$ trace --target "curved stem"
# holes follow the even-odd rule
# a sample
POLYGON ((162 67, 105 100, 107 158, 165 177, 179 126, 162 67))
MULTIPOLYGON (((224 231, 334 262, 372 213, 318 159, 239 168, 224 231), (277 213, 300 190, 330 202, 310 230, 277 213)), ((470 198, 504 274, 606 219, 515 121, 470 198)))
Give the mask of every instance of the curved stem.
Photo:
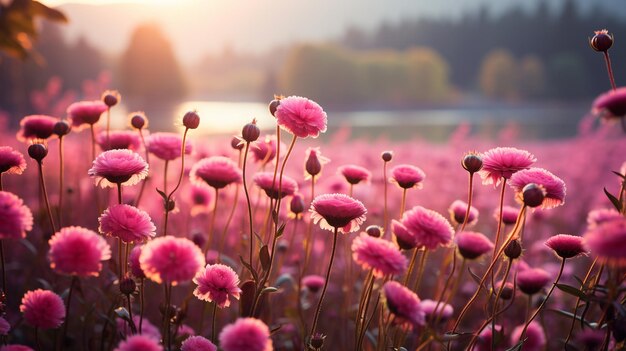
POLYGON ((338 234, 338 228, 335 228, 333 237, 333 241, 331 253, 330 260, 328 268, 326 275, 325 282, 322 291, 314 316, 314 318, 310 334, 310 338, 315 334, 318 321, 324 297, 327 289, 334 259, 338 234))
MULTIPOLYGON (((313 221, 309 220, 306 233, 305 240, 305 245, 304 249, 305 253, 304 265, 302 266, 301 273, 301 279, 304 274, 304 272, 308 266, 309 261, 312 253, 312 249, 313 245, 312 244, 313 239, 312 237, 313 221)), ((311 176, 311 203, 315 197, 315 176, 311 176)))
POLYGON ((203 252, 204 251, 205 256, 209 249, 211 240, 213 236, 213 232, 214 230, 217 211, 219 194, 219 189, 215 188, 215 190, 214 197, 215 195, 214 202, 213 211, 211 219, 209 226, 209 230, 207 234, 207 238, 203 252))
POLYGON ((387 231, 389 221, 388 206, 388 189, 387 168, 387 162, 383 160, 383 179, 384 201, 383 223, 383 225, 384 233, 388 232, 387 231))
POLYGON ((62 211, 63 207, 64 185, 64 163, 63 142, 63 138, 61 135, 59 138, 59 195, 57 213, 58 214, 57 219, 59 226, 62 226, 62 211))
POLYGON ((409 266, 406 272, 406 275, 403 284, 405 286, 407 286, 409 281, 416 262, 416 258, 419 251, 420 251, 419 248, 414 248, 412 258, 411 258, 409 266))
MULTIPOLYGON (((462 232, 465 228, 469 220, 469 215, 471 210, 473 195, 473 177, 474 173, 470 173, 469 176, 468 197, 467 206, 465 215, 460 231, 462 232)), ((501 222, 502 218, 502 214, 500 214, 500 217, 499 219, 501 222)), ((500 211, 502 212, 502 208, 500 211)))
MULTIPOLYGON (((280 207, 282 199, 282 183, 284 171, 286 165, 289 157, 292 151, 294 146, 297 139, 297 136, 294 135, 288 149, 282 164, 280 172, 279 181, 279 190, 278 192, 279 196, 276 202, 275 213, 276 211, 276 217, 278 217, 278 214, 280 210, 280 207)), ((275 227, 277 230, 278 226, 278 223, 275 223, 275 227)))
POLYGON ((62 350, 64 345, 67 333, 68 326, 71 319, 71 302, 74 289, 78 281, 78 277, 73 275, 71 282, 68 294, 66 305, 66 316, 61 335, 60 344, 62 350))
POLYGON ((223 229, 221 237, 219 239, 220 243, 218 253, 218 260, 220 260, 223 250, 224 252, 225 239, 227 235, 228 229, 233 218, 238 205, 239 193, 239 184, 237 184, 235 188, 235 195, 233 201, 233 205, 227 219, 223 229))
POLYGON ((215 343, 216 341, 216 336, 217 324, 216 320, 217 312, 217 303, 215 302, 213 302, 212 321, 212 327, 211 338, 211 342, 215 343))
MULTIPOLYGON (((141 141, 143 147, 145 151, 145 160, 148 165, 150 165, 148 148, 147 150, 145 139, 143 135, 142 129, 138 129, 138 131, 141 141)), ((138 208, 140 202, 143 195, 146 184, 148 181, 149 177, 146 177, 142 182, 139 193, 137 196, 135 203, 138 208)))
POLYGON ((421 282, 425 268, 425 265, 428 254, 428 251, 424 248, 423 247, 422 255, 420 259, 420 264, 418 272, 418 277, 417 275, 416 281, 414 285, 413 291, 417 293, 418 290, 421 283, 421 282))
POLYGON ((251 203, 247 184, 246 177, 246 163, 250 145, 250 143, 246 142, 244 154, 243 158, 242 173, 242 178, 244 193, 246 197, 246 201, 248 213, 249 227, 249 264, 252 265, 253 254, 254 248, 253 220, 251 203))
POLYGON ((439 315, 437 312, 445 296, 445 293, 454 275, 456 269, 456 265, 457 257, 456 252, 452 249, 452 256, 453 254, 452 263, 452 267, 450 272, 444 284, 444 285, 431 316, 431 322, 433 319, 436 325, 440 318, 440 315, 442 315, 445 308, 445 303, 442 307, 439 315))
POLYGON ((45 183, 42 162, 38 160, 38 166, 40 179, 40 183, 43 194, 47 212, 50 224, 53 231, 55 234, 57 231, 56 226, 55 226, 52 213, 51 210, 45 183))
POLYGON ((140 310, 139 329, 139 334, 142 334, 143 325, 144 307, 144 278, 141 278, 140 281, 140 310))
POLYGON ((611 61, 609 55, 608 51, 604 51, 604 57, 607 68, 608 74, 610 81, 613 92, 614 91, 616 90, 616 86, 612 69, 611 61))
MULTIPOLYGON (((581 290, 585 288, 585 287, 598 260, 597 256, 590 266, 584 278, 580 287, 581 290)), ((569 331, 564 343, 564 346, 567 350, 567 346, 571 337, 576 322, 576 318, 572 318, 572 323, 571 323, 569 331)), ((573 314, 575 317, 580 304, 580 297, 577 297, 573 314)))
MULTIPOLYGON (((173 190, 169 193, 168 197, 171 201, 171 198, 181 185, 184 175, 185 167, 184 169, 185 163, 186 141, 188 131, 187 127, 184 132, 182 140, 181 153, 181 167, 177 183, 173 190)), ((167 186, 166 183, 165 186, 167 186)), ((164 192, 166 192, 165 189, 164 192)), ((166 174, 165 177, 167 176, 166 174)))
MULTIPOLYGON (((497 308, 500 297, 503 290, 505 286, 513 263, 513 259, 509 259, 501 285, 498 289, 495 300, 493 306, 491 317, 492 317, 491 323, 492 335, 495 335, 495 326, 497 314, 497 308)), ((496 338, 492 337, 491 347, 495 350, 495 344, 496 338)), ((495 289, 495 286, 492 286, 492 289, 495 289)))
POLYGON ((543 300, 541 304, 535 311, 525 324, 520 337, 519 341, 523 340, 526 334, 529 324, 535 319, 547 302, 559 281, 561 277, 565 264, 567 258, 562 258, 560 269, 556 279, 555 280, 547 295, 543 300))

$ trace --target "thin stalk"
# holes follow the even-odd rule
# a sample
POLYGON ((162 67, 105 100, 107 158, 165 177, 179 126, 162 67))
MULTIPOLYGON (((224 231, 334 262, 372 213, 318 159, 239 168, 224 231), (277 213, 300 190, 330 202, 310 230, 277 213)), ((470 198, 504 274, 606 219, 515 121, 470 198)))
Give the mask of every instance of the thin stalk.
MULTIPOLYGON (((462 232, 465 228, 468 222, 472 203, 473 195, 473 177, 474 173, 470 173, 469 176, 468 197, 467 206, 465 215, 460 231, 462 232)), ((502 219, 502 214, 501 212, 499 220, 501 221, 502 219)), ((500 211, 502 212, 502 208, 500 211)))
POLYGON ((170 325, 171 321, 170 313, 171 301, 171 289, 172 285, 169 282, 164 285, 166 302, 164 317, 165 326, 164 331, 164 337, 167 342, 167 350, 171 350, 171 335, 170 331, 171 327, 170 325))
POLYGON ((361 293, 359 304, 355 321, 355 350, 359 349, 358 348, 358 339, 360 335, 360 326, 362 325, 364 317, 362 311, 363 313, 363 307, 367 299, 367 295, 371 288, 370 286, 373 285, 373 270, 370 270, 366 276, 361 293))
POLYGON ((219 190, 218 188, 215 188, 213 211, 211 219, 209 226, 208 236, 206 241, 205 244, 204 250, 205 256, 209 249, 211 240, 213 236, 213 233, 215 225, 216 215, 218 206, 219 190))
POLYGON ((107 145, 107 150, 110 149, 111 146, 110 141, 110 107, 107 107, 106 127, 107 145))
POLYGON ((405 286, 407 286, 409 281, 416 262, 416 258, 418 253, 420 250, 419 248, 414 248, 413 250, 413 254, 408 268, 406 274, 403 284, 405 286))
POLYGON ((163 193, 167 194, 165 201, 165 206, 164 231, 164 235, 167 235, 167 227, 170 209, 169 210, 169 205, 174 194, 179 188, 182 182, 184 174, 185 156, 186 142, 187 134, 189 129, 186 128, 183 135, 181 146, 181 168, 177 182, 177 183, 173 190, 168 194, 167 191, 167 177, 169 161, 165 160, 164 173, 164 188, 163 193))
POLYGON ((354 184, 350 183, 349 188, 349 196, 352 197, 353 193, 354 184))
POLYGON ((64 322, 59 345, 62 350, 66 337, 69 323, 71 319, 71 302, 73 293, 75 286, 78 282, 78 277, 73 275, 71 282, 68 294, 66 305, 66 317, 64 322))
POLYGON ((213 302, 212 321, 211 341, 211 342, 216 343, 216 337, 217 323, 216 319, 217 313, 217 303, 215 302, 213 302))
MULTIPOLYGON (((453 249, 452 254, 453 255, 452 262, 452 267, 450 272, 445 282, 442 290, 437 300, 435 307, 431 316, 431 321, 435 320, 435 325, 439 319, 439 315, 437 314, 439 307, 445 296, 445 293, 454 275, 456 267, 457 256, 455 251, 453 249)), ((442 314, 445 307, 443 304, 441 312, 442 314)))
MULTIPOLYGON (((492 314, 491 315, 492 319, 491 323, 492 335, 495 335, 495 330, 496 316, 498 303, 510 272, 513 263, 513 259, 509 259, 505 273, 501 285, 498 289, 495 300, 493 306, 492 314)), ((495 344, 496 338, 492 337, 491 347, 495 350, 495 344)), ((493 285, 491 289, 496 289, 493 285)))
POLYGON ((535 311, 525 324, 520 337, 520 341, 524 339, 526 335, 527 329, 530 323, 535 319, 547 302, 559 281, 561 277, 565 264, 567 258, 562 258, 559 272, 554 282, 547 295, 543 300, 541 304, 535 311))
POLYGON ((414 285, 413 291, 417 292, 421 283, 421 282, 425 268, 425 265, 428 254, 428 251, 424 248, 422 251, 422 255, 420 259, 420 266, 418 271, 418 275, 416 279, 416 281, 414 285))
POLYGON ((222 259, 221 258, 222 253, 224 250, 225 240, 227 233, 228 229, 233 218, 238 205, 239 193, 239 184, 237 184, 235 188, 235 196, 233 200, 233 205, 230 212, 220 238, 220 242, 218 254, 218 260, 222 259))
POLYGON ((95 131, 94 126, 92 123, 90 126, 91 144, 91 155, 92 161, 95 160, 96 156, 96 150, 95 131))
POLYGON ((387 162, 383 160, 383 182, 384 198, 383 227, 385 234, 387 231, 389 221, 388 206, 388 189, 387 168, 387 162))
POLYGON ((143 320, 144 312, 144 292, 145 288, 144 283, 144 278, 140 278, 140 292, 139 290, 140 298, 140 310, 139 331, 140 336, 142 333, 143 320))
POLYGON ((0 259, 2 266, 2 292, 6 294, 7 290, 6 283, 6 274, 5 261, 3 244, 3 240, 0 239, 0 259))
POLYGON ((0 191, 3 191, 3 174, 4 173, 0 172, 0 191))
POLYGON ((37 327, 35 327, 35 337, 36 349, 39 351, 41 351, 42 350, 39 338, 39 328, 37 327))
POLYGON ((46 187, 45 183, 43 170, 43 166, 41 161, 38 161, 38 166, 40 182, 41 187, 44 197, 44 199, 48 216, 49 220, 52 229, 56 234, 57 230, 56 227, 54 223, 53 216, 51 210, 46 187))
POLYGON ((322 305, 327 288, 329 281, 333 263, 338 235, 338 228, 335 228, 333 238, 333 242, 331 252, 330 260, 328 268, 326 275, 325 282, 322 291, 314 316, 314 318, 310 334, 311 338, 315 334, 320 313, 322 305))
POLYGON ((59 226, 62 226, 62 212, 63 206, 64 184, 64 163, 63 142, 63 138, 61 135, 59 138, 59 194, 57 214, 58 214, 57 219, 59 226))
MULTIPOLYGON (((145 139, 143 135, 142 129, 138 129, 139 137, 140 135, 141 142, 145 151, 145 159, 147 164, 150 165, 149 156, 149 152, 146 146, 145 139)), ((138 207, 141 199, 143 195, 146 184, 148 181, 149 177, 146 177, 142 182, 139 193, 135 202, 136 206, 138 207)))
MULTIPOLYGON (((126 298, 127 296, 128 310, 130 321, 129 323, 132 325, 133 325, 133 317, 132 310, 131 295, 127 293, 126 298)), ((131 327, 131 333, 133 332, 131 327)))
MULTIPOLYGON (((368 289, 365 301, 364 301, 362 317, 360 323, 361 327, 360 332, 357 339, 357 349, 362 349, 363 339, 366 333, 369 325, 365 323, 365 318, 366 318, 370 303, 373 290, 373 286, 376 279, 376 277, 372 275, 370 283, 368 289)), ((378 302, 377 300, 373 313, 375 314, 378 302)))
MULTIPOLYGON (((584 289, 598 260, 597 256, 590 266, 584 278, 580 287, 580 290, 584 289)), ((576 322, 576 318, 572 318, 572 323, 571 323, 569 331, 564 343, 566 350, 570 339, 576 322)), ((580 305, 580 297, 577 297, 573 314, 575 316, 578 309, 580 305)))
MULTIPOLYGON (((304 249, 305 253, 304 265, 302 267, 301 278, 303 277, 304 271, 308 266, 309 261, 312 253, 312 243, 313 239, 312 237, 313 221, 309 221, 307 227, 305 239, 305 245, 304 249)), ((311 176, 311 203, 315 197, 315 176, 311 176)))
POLYGON ((406 203, 407 189, 405 188, 403 188, 403 190, 401 204, 399 216, 401 218, 405 210, 406 203))
POLYGON ((611 61, 609 55, 608 51, 604 51, 604 57, 607 68, 607 70, 611 85, 613 91, 617 90, 616 89, 616 86, 612 69, 611 61))
MULTIPOLYGON (((496 259, 496 254, 498 250, 499 239, 501 234, 502 226, 503 215, 504 197, 506 186, 507 179, 502 177, 502 184, 499 201, 499 215, 497 229, 495 238, 494 245, 492 260, 495 261, 496 259)), ((492 270, 491 277, 491 281, 493 287, 495 283, 495 275, 492 270)))
POLYGON ((167 159, 164 164, 164 168, 163 185, 163 192, 167 194, 167 182, 168 184, 167 178, 169 165, 169 161, 167 159))
POLYGON ((246 197, 246 201, 248 213, 249 227, 249 264, 252 265, 254 246, 253 221, 251 203, 247 184, 246 177, 246 163, 249 150, 250 143, 246 142, 244 154, 243 158, 242 173, 244 193, 246 197))

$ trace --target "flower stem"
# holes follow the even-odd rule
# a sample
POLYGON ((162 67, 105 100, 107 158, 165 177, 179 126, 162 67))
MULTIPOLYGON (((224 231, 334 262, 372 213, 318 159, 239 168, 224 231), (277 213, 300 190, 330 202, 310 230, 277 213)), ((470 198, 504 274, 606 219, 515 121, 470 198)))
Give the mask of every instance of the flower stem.
POLYGON ((3 240, 1 238, 0 240, 0 260, 2 267, 2 291, 5 295, 7 291, 6 282, 6 274, 5 261, 3 244, 3 240))
POLYGON ((405 188, 403 188, 403 192, 402 197, 400 210, 399 217, 401 218, 405 210, 406 202, 407 189, 405 188))
POLYGON ((3 174, 4 173, 0 172, 0 191, 3 191, 3 174))
POLYGON ((62 212, 63 206, 64 184, 64 164, 63 141, 63 136, 60 136, 59 139, 59 195, 57 213, 58 214, 57 219, 59 226, 62 226, 62 212))
POLYGON ((204 252, 205 256, 209 249, 211 240, 213 238, 213 234, 218 206, 219 190, 218 188, 215 188, 213 211, 211 218, 210 224, 209 225, 209 229, 206 242, 205 243, 204 252))
POLYGON ((217 319, 216 321, 217 315, 217 303, 215 302, 213 302, 212 321, 211 341, 211 342, 215 343, 216 341, 217 319))
POLYGON ((419 251, 419 248, 414 248, 413 250, 413 254, 408 268, 406 274, 403 284, 405 286, 407 286, 409 281, 416 262, 416 258, 419 251))
POLYGON ((617 90, 616 89, 616 86, 612 69, 611 61, 609 55, 608 51, 604 51, 604 57, 607 68, 607 70, 611 85, 613 91, 617 90))
POLYGON ((78 277, 74 275, 71 281, 67 299, 66 308, 66 316, 61 335, 60 343, 59 345, 62 350, 64 345, 67 333, 68 326, 71 319, 71 303, 73 292, 78 281, 78 277))
POLYGON ((246 178, 246 165, 250 144, 249 142, 246 142, 244 154, 243 158, 242 173, 242 178, 244 193, 246 197, 246 201, 248 213, 249 227, 249 264, 252 265, 254 246, 253 220, 251 203, 248 188, 246 178))
POLYGON ((421 282, 425 268, 426 260, 428 255, 428 251, 424 248, 423 248, 419 251, 422 251, 422 255, 420 259, 418 274, 415 282, 414 285, 413 291, 417 292, 421 283, 421 282))
MULTIPOLYGON (((143 147, 145 151, 145 159, 147 164, 150 165, 149 156, 149 152, 146 146, 145 139, 143 135, 142 129, 139 129, 138 131, 142 144, 143 147)), ((146 177, 142 182, 139 193, 136 199, 135 204, 138 208, 141 199, 143 195, 146 184, 148 181, 149 177, 146 177)))
POLYGON ((388 203, 388 190, 387 169, 387 161, 383 161, 383 180, 384 202, 383 223, 383 228, 385 233, 387 232, 388 224, 389 224, 388 203))
MULTIPOLYGON (((564 348, 567 349, 568 344, 572 334, 576 321, 576 313, 580 305, 580 297, 578 297, 575 304, 575 308, 573 312, 574 318, 572 318, 572 323, 571 323, 569 331, 564 343, 564 348)), ((584 289, 598 260, 597 256, 590 266, 584 278, 580 287, 581 290, 584 289)))
MULTIPOLYGON (((474 173, 470 173, 469 176, 468 197, 467 206, 465 215, 460 231, 462 232, 465 228, 469 220, 469 215, 471 210, 473 195, 473 177, 474 173)), ((500 213, 500 217, 499 219, 501 222, 502 218, 502 213, 500 213)), ((502 209, 499 210, 502 212, 502 209)))
POLYGON ((56 227, 54 223, 53 216, 51 210, 47 192, 45 183, 43 170, 43 166, 41 161, 38 161, 38 166, 40 182, 41 187, 43 194, 49 220, 52 229, 56 234, 56 227))
POLYGON ((340 228, 335 227, 334 230, 333 241, 328 269, 326 275, 325 282, 322 291, 314 316, 314 318, 310 334, 310 338, 315 334, 320 313, 322 305, 327 288, 329 281, 335 254, 338 235, 338 229, 340 228))
POLYGON ((91 144, 91 155, 92 161, 95 160, 96 156, 96 150, 95 131, 94 126, 92 123, 90 126, 91 144))

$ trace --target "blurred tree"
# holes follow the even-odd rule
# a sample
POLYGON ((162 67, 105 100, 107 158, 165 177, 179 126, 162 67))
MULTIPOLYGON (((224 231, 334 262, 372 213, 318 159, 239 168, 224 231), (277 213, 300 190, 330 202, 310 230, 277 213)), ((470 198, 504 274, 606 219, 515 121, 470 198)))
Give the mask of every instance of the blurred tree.
POLYGON ((449 92, 448 65, 441 55, 431 49, 421 48, 415 48, 410 50, 406 54, 406 61, 408 65, 407 86, 410 98, 413 100, 423 102, 438 102, 447 100, 449 92))
POLYGON ((487 96, 497 98, 513 99, 519 96, 517 65, 512 55, 507 50, 496 50, 487 54, 484 59, 479 74, 479 83, 481 91, 487 96))
POLYGON ((166 101, 175 101, 183 97, 186 93, 186 87, 182 72, 170 43, 165 37, 158 25, 154 24, 144 24, 137 27, 132 34, 129 44, 121 58, 119 65, 119 77, 121 85, 121 89, 127 97, 145 102, 166 101))
POLYGON ((549 62, 550 94, 568 98, 579 98, 585 95, 585 89, 588 79, 586 68, 583 62, 579 56, 573 53, 562 52, 551 58, 549 62))
POLYGON ((544 65, 538 57, 534 56, 525 56, 519 63, 519 88, 522 95, 527 98, 541 98, 545 92, 546 78, 546 71, 544 65))

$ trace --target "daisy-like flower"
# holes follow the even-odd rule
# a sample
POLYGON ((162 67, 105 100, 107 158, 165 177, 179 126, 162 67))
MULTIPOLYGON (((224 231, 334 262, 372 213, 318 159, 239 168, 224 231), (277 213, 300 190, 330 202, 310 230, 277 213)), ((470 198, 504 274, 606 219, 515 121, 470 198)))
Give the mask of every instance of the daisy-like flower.
POLYGON ((122 149, 124 150, 112 150, 106 151, 97 156, 93 163, 92 168, 88 170, 88 175, 96 178, 96 184, 102 187, 112 187, 119 184, 131 186, 136 184, 145 178, 148 174, 148 165, 140 155, 130 150, 122 149))
POLYGON ((353 259, 366 270, 372 269, 375 277, 382 277, 388 275, 400 275, 406 270, 408 263, 407 258, 403 255, 395 244, 387 240, 370 236, 366 233, 362 233, 354 239, 351 246, 352 254, 353 259))
POLYGON ((517 172, 510 178, 509 185, 513 188, 517 195, 518 200, 520 200, 525 186, 532 183, 541 186, 545 191, 545 195, 542 203, 541 204, 541 208, 546 209, 554 208, 563 204, 566 193, 566 189, 565 184, 562 180, 543 168, 531 168, 529 169, 521 170, 517 172))
POLYGON ((166 236, 153 239, 143 246, 139 259, 141 269, 149 279, 158 283, 166 282, 176 286, 178 283, 192 280, 205 264, 205 258, 200 249, 190 240, 183 238, 178 238, 170 236, 166 236))
POLYGON ((626 265, 626 218, 621 217, 615 219, 606 221, 589 229, 584 235, 584 243, 594 257, 598 257, 603 260, 613 264, 626 265))
POLYGON ((33 224, 33 215, 29 208, 23 204, 23 200, 10 192, 0 191, 0 239, 18 239, 26 237, 26 232, 32 230, 33 224))
POLYGON ((464 231, 457 234, 455 238, 458 248, 459 252, 464 258, 472 260, 478 258, 493 249, 494 245, 486 236, 480 233, 468 231, 464 231))
POLYGON ((53 236, 49 241, 50 248, 48 254, 51 268, 56 272, 60 274, 83 276, 98 276, 102 268, 102 262, 111 258, 111 251, 109 246, 103 238, 91 230, 81 227, 74 226, 63 228, 53 236))
POLYGON ((355 185, 361 182, 367 182, 371 177, 371 172, 365 168, 360 166, 354 165, 346 165, 338 168, 337 173, 343 176, 349 184, 355 185))
POLYGON ((212 156, 214 157, 205 158, 195 163, 190 172, 190 178, 193 184, 201 186, 205 186, 207 185, 216 189, 220 189, 234 183, 240 183, 242 180, 242 172, 236 163, 227 157, 217 156, 212 156))
POLYGON ((279 104, 274 114, 280 127, 298 137, 302 138, 311 137, 316 138, 320 133, 324 133, 327 128, 327 116, 321 106, 312 100, 303 97, 295 96, 291 96, 281 99, 279 104))
POLYGON ((126 243, 141 242, 149 239, 155 236, 156 227, 151 220, 149 215, 144 211, 132 206, 124 204, 116 204, 105 210, 99 219, 99 229, 100 233, 118 238, 126 243))
POLYGON ((310 213, 311 211, 311 218, 316 224, 319 222, 321 228, 332 231, 338 228, 339 232, 348 233, 358 230, 361 224, 365 221, 367 210, 361 202, 343 194, 324 194, 316 197, 311 204, 310 213))
POLYGON ((23 155, 19 152, 8 146, 0 146, 0 173, 13 174, 21 175, 26 168, 26 162, 23 155))
POLYGON ((282 181, 282 185, 279 192, 279 181, 278 176, 274 179, 274 172, 261 172, 254 175, 253 179, 254 183, 266 193, 269 198, 276 199, 283 198, 287 196, 293 195, 298 190, 298 186, 297 182, 290 177, 283 175, 282 181))
POLYGON ((392 231, 396 238, 396 241, 401 249, 406 250, 410 250, 417 247, 418 243, 417 238, 414 233, 410 231, 400 222, 396 220, 392 220, 391 227, 392 231))
POLYGON ((529 268, 518 273, 516 279, 517 285, 522 292, 528 295, 533 295, 537 293, 548 284, 551 280, 549 274, 544 270, 540 268, 529 268))
POLYGON ((401 220, 401 222, 406 229, 414 235, 418 246, 423 246, 429 250, 433 250, 439 246, 446 246, 450 244, 454 231, 451 225, 443 216, 436 212, 420 206, 416 206, 410 210, 405 212, 401 220))
MULTIPOLYGON (((450 205, 449 209, 450 217, 452 222, 460 226, 464 221, 467 210, 467 203, 461 200, 456 200, 450 205)), ((471 205, 466 226, 473 226, 478 220, 479 211, 473 206, 471 205)))
POLYGON ((110 131, 107 135, 107 131, 102 131, 96 136, 96 141, 102 150, 106 151, 116 149, 128 149, 134 151, 138 151, 141 147, 141 140, 137 132, 125 130, 119 130, 117 131, 110 131))
POLYGON ((319 147, 315 147, 313 148, 308 148, 305 153, 306 157, 305 166, 305 181, 313 177, 317 177, 320 175, 324 165, 331 161, 322 155, 319 147))
POLYGON ((99 100, 92 101, 82 101, 71 104, 68 108, 67 111, 71 121, 72 127, 79 128, 96 124, 99 121, 100 117, 108 108, 105 103, 99 100))
MULTIPOLYGON (((181 156, 182 141, 182 137, 175 133, 165 133, 161 132, 152 134, 147 138, 146 142, 148 151, 160 159, 167 161, 175 160, 181 156)), ((192 143, 187 139, 185 149, 185 154, 191 154, 192 150, 192 143)))
POLYGON ((396 183, 400 188, 405 189, 413 188, 414 187, 420 189, 424 186, 422 183, 425 178, 425 174, 420 168, 410 165, 405 164, 396 166, 391 170, 391 174, 390 181, 396 183))
MULTIPOLYGON (((528 351, 541 351, 545 348, 547 341, 546 341, 544 329, 542 328, 540 323, 533 321, 528 326, 525 336, 525 340, 523 346, 523 350, 528 351)), ((524 325, 521 325, 513 329, 511 333, 511 342, 513 346, 518 343, 524 329, 524 325)))
POLYGON ((254 318, 239 318, 233 323, 223 328, 219 335, 220 347, 225 351, 273 351, 273 346, 269 329, 262 321, 254 318))
POLYGON ((236 272, 228 266, 221 264, 216 264, 212 265, 207 265, 192 281, 198 285, 193 293, 198 299, 210 302, 214 302, 221 308, 230 307, 229 294, 238 300, 242 290, 238 286, 240 281, 236 272))
POLYGON ((479 172, 484 185, 493 184, 498 187, 502 179, 510 179, 513 174, 518 171, 529 168, 536 160, 535 156, 527 151, 509 147, 497 147, 489 150, 482 155, 483 167, 479 172))
POLYGON ((57 118, 45 115, 31 115, 23 118, 20 122, 20 129, 17 134, 17 139, 24 142, 35 140, 44 140, 50 138, 53 134, 55 124, 59 121, 57 118))
POLYGON ((181 351, 217 351, 217 347, 212 342, 205 338, 201 336, 191 336, 183 341, 181 345, 181 351))
POLYGON ((324 286, 325 281, 324 277, 317 275, 309 275, 302 278, 302 285, 311 292, 315 294, 316 293, 324 286))
POLYGON ((65 306, 60 296, 53 292, 48 290, 39 289, 26 292, 21 301, 20 310, 27 323, 34 327, 42 329, 54 329, 59 327, 64 321, 66 314, 65 306))
POLYGON ((407 288, 396 281, 390 281, 384 284, 383 289, 386 305, 390 312, 395 316, 394 323, 399 325, 409 330, 416 326, 423 326, 425 323, 425 313, 421 306, 420 300, 416 293, 407 288))
POLYGON ((619 118, 626 116, 626 87, 620 87, 615 90, 611 90, 597 97, 592 104, 592 111, 596 114, 606 119, 619 118))
POLYGON ((564 234, 559 234, 549 238, 545 243, 545 245, 553 250, 559 257, 567 259, 576 257, 585 254, 586 250, 583 243, 583 238, 579 236, 570 235, 564 234))
POLYGON ((159 344, 158 340, 155 339, 148 336, 140 335, 133 335, 124 340, 119 343, 117 347, 114 351, 163 351, 163 347, 159 344))

